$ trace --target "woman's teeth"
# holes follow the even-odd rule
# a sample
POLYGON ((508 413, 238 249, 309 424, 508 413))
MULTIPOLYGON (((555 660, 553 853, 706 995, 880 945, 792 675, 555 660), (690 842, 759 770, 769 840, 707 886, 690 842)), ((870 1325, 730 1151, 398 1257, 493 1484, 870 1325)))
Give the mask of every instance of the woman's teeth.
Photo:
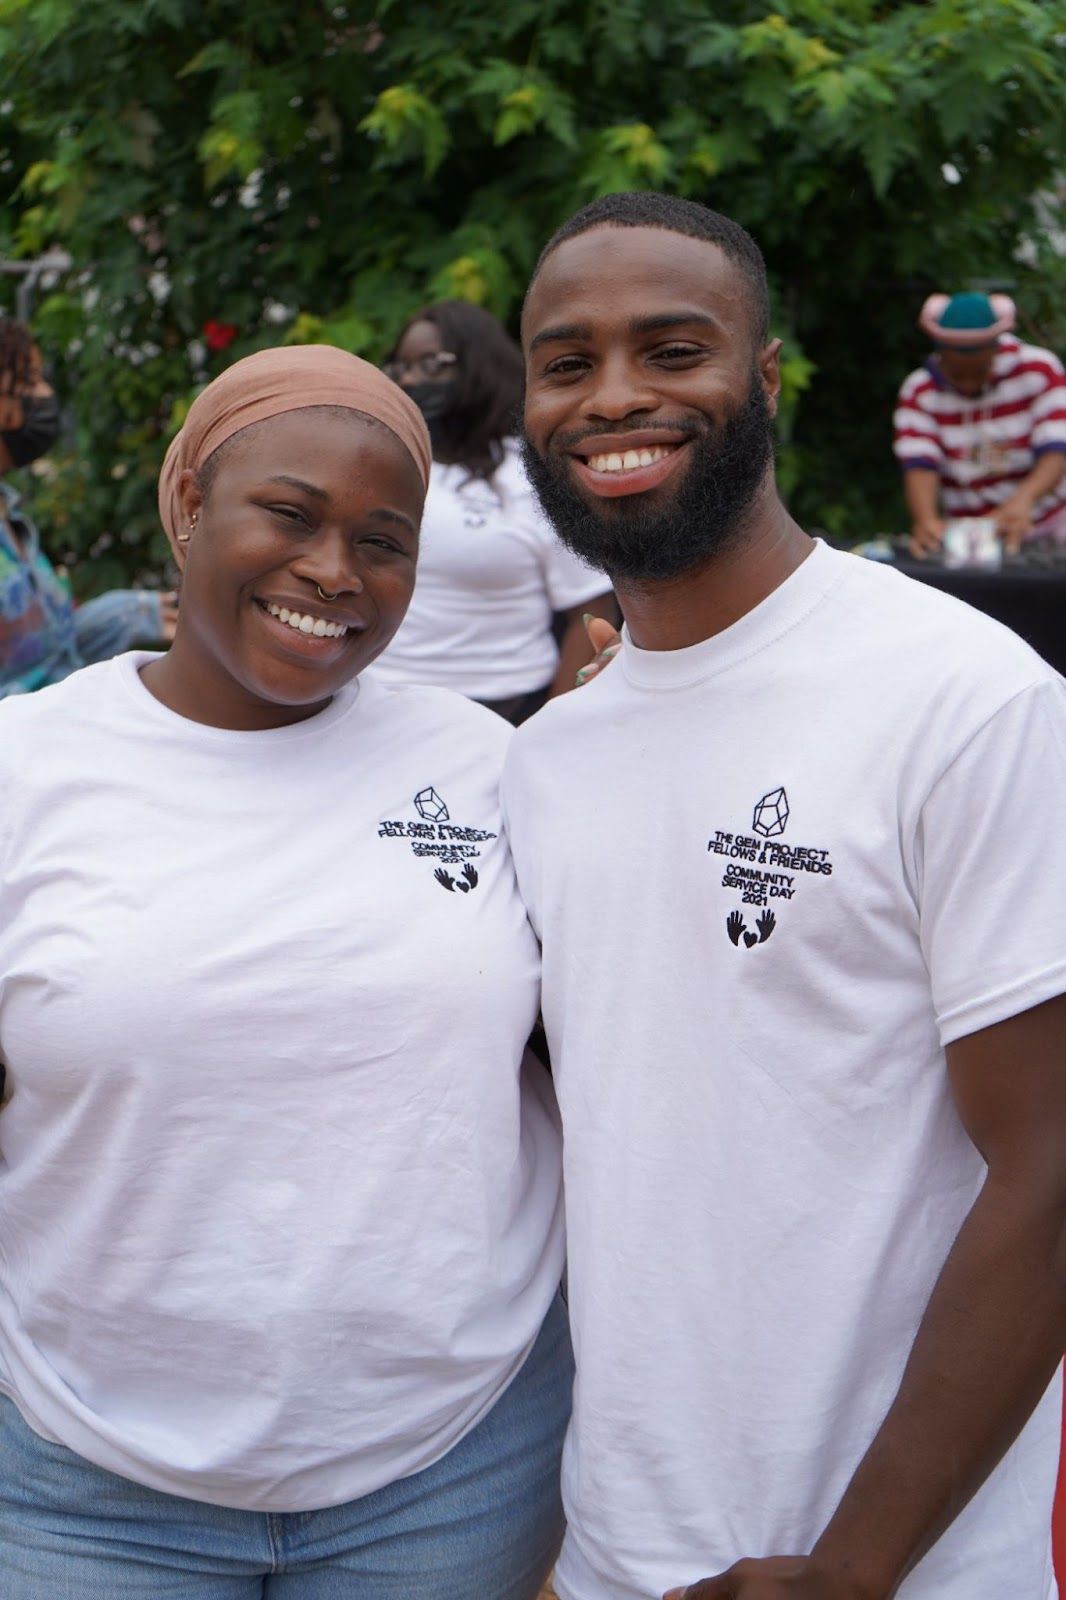
POLYGON ((297 631, 317 637, 341 637, 349 631, 346 625, 328 621, 322 618, 300 613, 272 603, 266 603, 266 609, 273 616, 297 631))
POLYGON ((588 465, 592 470, 600 472, 616 472, 633 470, 637 468, 649 466, 663 459, 673 452, 676 446, 647 448, 639 450, 629 450, 623 453, 612 453, 588 457, 588 465))

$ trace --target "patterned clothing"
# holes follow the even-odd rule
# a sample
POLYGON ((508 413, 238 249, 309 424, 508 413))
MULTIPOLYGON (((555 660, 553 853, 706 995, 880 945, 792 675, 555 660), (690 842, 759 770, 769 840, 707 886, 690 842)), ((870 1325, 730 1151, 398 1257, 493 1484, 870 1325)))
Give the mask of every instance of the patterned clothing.
POLYGON ((74 610, 70 596, 42 550, 37 529, 21 507, 19 495, 8 485, 0 480, 0 697, 29 692, 65 677, 82 664, 77 645, 74 610))
MULTIPOLYGON (((1025 344, 1010 334, 1000 336, 988 387, 978 396, 965 396, 953 388, 941 374, 934 358, 908 376, 901 387, 894 418, 894 452, 903 468, 931 468, 939 472, 941 510, 946 517, 989 516, 1010 497, 1041 455, 1049 451, 1066 452, 1066 374, 1059 359, 1049 351, 1025 344)), ((1066 540, 1066 474, 1034 508, 1032 536, 1054 534, 1066 540)))

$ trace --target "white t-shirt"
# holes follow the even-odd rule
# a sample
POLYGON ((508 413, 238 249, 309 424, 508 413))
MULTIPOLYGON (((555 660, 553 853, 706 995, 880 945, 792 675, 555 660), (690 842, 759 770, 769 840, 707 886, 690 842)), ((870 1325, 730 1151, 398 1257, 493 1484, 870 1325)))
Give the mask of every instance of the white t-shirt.
POLYGON ((544 517, 524 473, 516 445, 508 441, 506 455, 491 483, 470 478, 465 468, 434 463, 422 523, 415 594, 405 620, 375 667, 384 682, 443 686, 479 700, 498 700, 539 690, 551 682, 558 663, 558 650, 551 630, 553 614, 583 604, 610 589, 609 581, 565 549, 544 517))
MULTIPOLYGON (((985 1173, 950 1099, 943 1046, 1066 990, 1066 837, 1055 823, 1066 787, 1066 685, 1016 636, 961 603, 872 563, 819 546, 784 584, 736 625, 693 648, 654 654, 625 645, 617 663, 585 689, 554 702, 517 733, 504 770, 504 804, 521 890, 543 945, 544 1011, 563 1116, 572 1321, 579 1377, 563 1475, 569 1530, 556 1581, 563 1600, 644 1600, 748 1558, 810 1551, 891 1404, 929 1294, 985 1173)), ((1062 1420, 1056 1383, 986 1485, 899 1590, 901 1600, 1040 1600, 1055 1593, 1048 1532, 1062 1420)))
POLYGON ((169 712, 143 685, 137 653, 83 670, 58 687, 0 705, 0 1047, 11 1097, 0 1113, 0 1384, 35 1429, 107 1469, 154 1488, 228 1506, 293 1511, 348 1501, 433 1463, 479 1421, 523 1362, 556 1289, 562 1261, 558 1132, 546 1079, 519 1066, 538 1003, 538 960, 501 833, 496 786, 509 729, 490 713, 442 690, 386 689, 367 674, 315 718, 278 730, 236 733, 198 725, 169 712))

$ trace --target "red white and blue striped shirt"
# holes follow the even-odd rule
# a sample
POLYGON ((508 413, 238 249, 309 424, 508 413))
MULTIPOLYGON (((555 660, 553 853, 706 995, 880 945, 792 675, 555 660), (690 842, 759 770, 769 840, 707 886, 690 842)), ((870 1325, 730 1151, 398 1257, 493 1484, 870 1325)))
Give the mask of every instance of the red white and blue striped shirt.
MULTIPOLYGON (((1024 344, 1011 334, 1000 336, 988 386, 977 396, 962 395, 939 373, 934 359, 908 376, 901 387, 894 416, 894 450, 902 468, 929 468, 939 472, 941 510, 945 517, 989 516, 1007 499, 1030 472, 1039 456, 1049 451, 1066 452, 1066 372, 1057 357, 1045 349, 1024 344)), ((1032 534, 1066 531, 1066 475, 1034 508, 1032 534)))

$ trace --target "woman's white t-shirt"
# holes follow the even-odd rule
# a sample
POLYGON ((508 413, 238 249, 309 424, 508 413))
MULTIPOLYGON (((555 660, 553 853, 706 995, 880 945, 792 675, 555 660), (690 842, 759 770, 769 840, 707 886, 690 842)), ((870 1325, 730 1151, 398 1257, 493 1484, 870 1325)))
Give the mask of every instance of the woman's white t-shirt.
POLYGON ((439 689, 387 689, 367 674, 315 718, 278 730, 231 733, 174 715, 143 686, 137 653, 82 670, 59 686, 0 705, 0 1045, 9 1096, 0 1114, 0 1386, 38 1432, 105 1468, 159 1490, 244 1509, 303 1510, 351 1500, 430 1465, 481 1419, 522 1363, 554 1294, 561 1268, 560 1155, 550 1087, 520 1061, 538 1006, 538 959, 501 834, 496 781, 510 731, 498 717, 439 689))
POLYGON ((523 469, 516 444, 508 440, 504 459, 490 483, 470 476, 466 468, 434 462, 422 525, 415 594, 407 616, 376 668, 384 682, 443 686, 478 700, 497 700, 542 689, 552 681, 558 662, 558 649, 552 631, 553 615, 590 601, 608 590, 609 582, 564 547, 543 515, 523 469))

